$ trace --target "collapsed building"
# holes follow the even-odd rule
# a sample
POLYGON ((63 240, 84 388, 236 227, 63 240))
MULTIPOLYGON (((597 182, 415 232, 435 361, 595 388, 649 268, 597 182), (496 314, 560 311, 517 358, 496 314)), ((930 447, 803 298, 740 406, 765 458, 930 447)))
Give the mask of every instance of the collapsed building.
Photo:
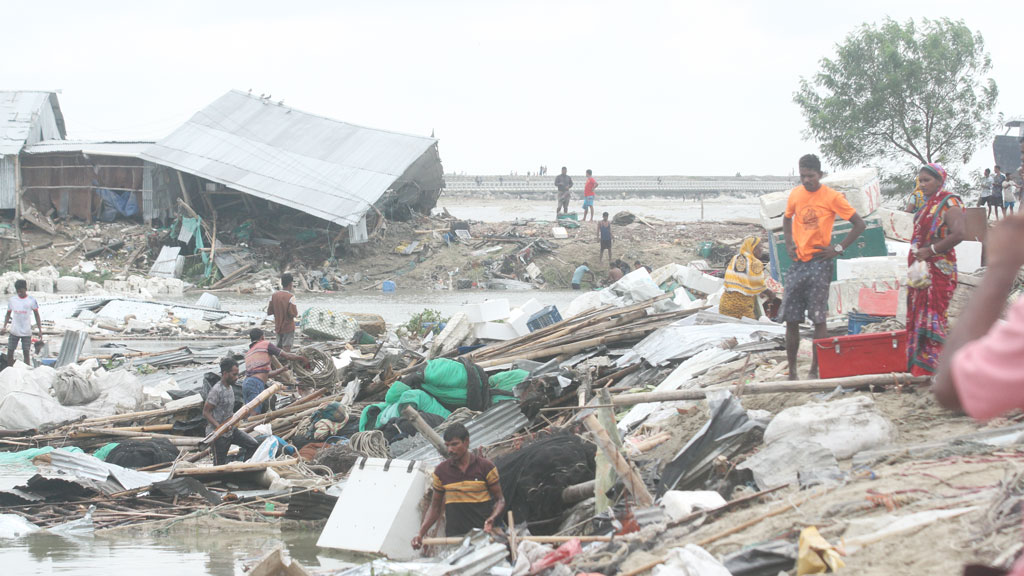
POLYGON ((158 142, 86 142, 65 140, 66 131, 56 92, 0 92, 0 110, 5 112, 0 138, 0 209, 14 209, 24 197, 27 212, 37 208, 44 218, 28 218, 45 230, 49 215, 70 216, 85 220, 138 217, 150 224, 154 219, 165 220, 177 211, 178 200, 203 219, 216 219, 218 211, 244 214, 251 217, 299 212, 348 230, 349 242, 360 243, 385 219, 407 219, 414 212, 430 213, 445 183, 436 139, 358 126, 311 114, 237 91, 229 92, 198 112, 182 126, 158 142))

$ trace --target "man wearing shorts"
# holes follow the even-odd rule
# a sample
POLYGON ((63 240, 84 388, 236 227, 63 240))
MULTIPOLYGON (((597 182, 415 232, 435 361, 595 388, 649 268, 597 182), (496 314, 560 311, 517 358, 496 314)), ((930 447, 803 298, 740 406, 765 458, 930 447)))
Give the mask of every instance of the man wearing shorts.
POLYGON ((567 167, 563 166, 560 175, 556 176, 554 183, 558 191, 556 213, 556 222, 559 215, 563 213, 568 214, 569 202, 571 198, 571 190, 573 183, 571 177, 567 175, 567 167))
MULTIPOLYGON (((786 274, 783 303, 780 319, 786 323, 786 348, 790 380, 798 380, 797 357, 800 340, 800 326, 804 321, 805 310, 814 327, 814 339, 827 337, 826 324, 829 290, 832 274, 833 259, 841 255, 845 249, 853 243, 867 226, 842 194, 820 183, 822 175, 820 160, 813 153, 799 158, 800 185, 791 191, 783 219, 785 244, 792 263, 786 274), (832 246, 832 229, 836 214, 852 223, 852 229, 841 242, 832 246)), ((814 353, 809 377, 817 378, 817 357, 814 353)))
POLYGON ((592 170, 587 169, 586 172, 587 179, 585 183, 583 208, 584 212, 583 217, 583 221, 586 221, 588 210, 590 215, 590 220, 594 221, 594 203, 596 195, 595 190, 598 184, 592 176, 592 170))
POLYGON ((30 364, 31 326, 31 314, 34 314, 39 334, 39 341, 43 340, 40 315, 37 300, 27 294, 27 281, 20 279, 15 282, 16 295, 9 298, 9 305, 2 331, 6 331, 10 323, 10 334, 8 340, 7 362, 9 366, 13 366, 14 362, 15 351, 20 343, 23 350, 25 364, 30 364))

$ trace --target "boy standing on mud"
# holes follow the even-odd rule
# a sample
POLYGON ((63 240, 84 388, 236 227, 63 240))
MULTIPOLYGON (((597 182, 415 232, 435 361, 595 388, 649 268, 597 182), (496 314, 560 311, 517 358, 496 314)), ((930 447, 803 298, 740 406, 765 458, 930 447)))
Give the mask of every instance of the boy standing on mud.
POLYGON ((608 212, 604 212, 602 221, 598 222, 598 236, 600 243, 600 250, 599 261, 603 260, 604 251, 607 250, 609 255, 609 261, 612 261, 612 241, 611 224, 608 212))

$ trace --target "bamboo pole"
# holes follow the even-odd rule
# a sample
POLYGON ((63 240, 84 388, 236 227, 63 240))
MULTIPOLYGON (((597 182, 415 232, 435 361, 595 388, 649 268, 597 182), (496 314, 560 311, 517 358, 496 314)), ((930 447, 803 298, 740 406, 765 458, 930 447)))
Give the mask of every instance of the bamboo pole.
POLYGON ((237 462, 225 465, 178 469, 175 476, 203 476, 230 473, 260 471, 270 468, 281 467, 293 465, 299 462, 299 458, 290 458, 281 460, 273 460, 264 462, 240 463, 237 462))
POLYGON ((434 447, 442 457, 448 457, 448 452, 444 441, 439 434, 428 425, 416 410, 410 404, 403 408, 402 413, 405 418, 410 421, 420 434, 422 434, 434 447))
POLYGON ((517 354, 512 354, 507 357, 478 362, 477 365, 483 368, 505 364, 517 360, 530 360, 540 358, 557 356, 563 354, 571 355, 589 348, 620 341, 632 339, 653 331, 656 327, 645 327, 628 330, 623 330, 613 334, 582 340, 574 343, 517 354))
MULTIPOLYGON (((593 542, 608 542, 612 541, 613 536, 518 536, 516 540, 523 541, 531 541, 539 543, 546 543, 559 544, 574 540, 578 540, 584 543, 593 542)), ((422 542, 424 546, 457 545, 462 543, 465 537, 431 537, 423 538, 422 542)))
MULTIPOLYGON (((879 386, 921 384, 928 382, 929 376, 913 376, 903 373, 884 374, 856 376, 841 378, 812 380, 792 382, 779 382, 751 384, 742 387, 742 395, 774 393, 805 393, 831 391, 838 387, 853 388, 868 386, 879 386)), ((703 400, 707 392, 713 390, 729 390, 733 392, 739 392, 741 387, 733 386, 643 393, 626 393, 613 396, 612 403, 616 406, 631 406, 644 403, 689 400, 703 400)))
POLYGON ((591 433, 598 446, 609 460, 625 487, 633 496, 638 507, 650 507, 653 503, 653 498, 647 489, 641 476, 623 456, 595 415, 590 414, 582 421, 591 433))

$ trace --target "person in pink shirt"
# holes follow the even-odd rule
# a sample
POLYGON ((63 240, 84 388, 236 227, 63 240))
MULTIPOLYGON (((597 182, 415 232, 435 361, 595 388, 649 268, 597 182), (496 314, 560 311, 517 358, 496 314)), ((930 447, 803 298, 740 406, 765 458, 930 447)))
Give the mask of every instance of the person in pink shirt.
MULTIPOLYGON (((939 403, 952 410, 961 410, 975 419, 990 419, 1015 409, 1024 409, 1024 372, 1021 368, 1021 359, 1024 354, 1024 298, 1018 300, 1008 309, 1005 323, 999 319, 1018 272, 1024 264, 1024 215, 1006 216, 989 234, 986 243, 988 267, 981 284, 972 295, 967 306, 961 313, 946 342, 932 390, 939 403)), ((1010 576, 1024 576, 1024 555, 1009 572, 1010 576)))

